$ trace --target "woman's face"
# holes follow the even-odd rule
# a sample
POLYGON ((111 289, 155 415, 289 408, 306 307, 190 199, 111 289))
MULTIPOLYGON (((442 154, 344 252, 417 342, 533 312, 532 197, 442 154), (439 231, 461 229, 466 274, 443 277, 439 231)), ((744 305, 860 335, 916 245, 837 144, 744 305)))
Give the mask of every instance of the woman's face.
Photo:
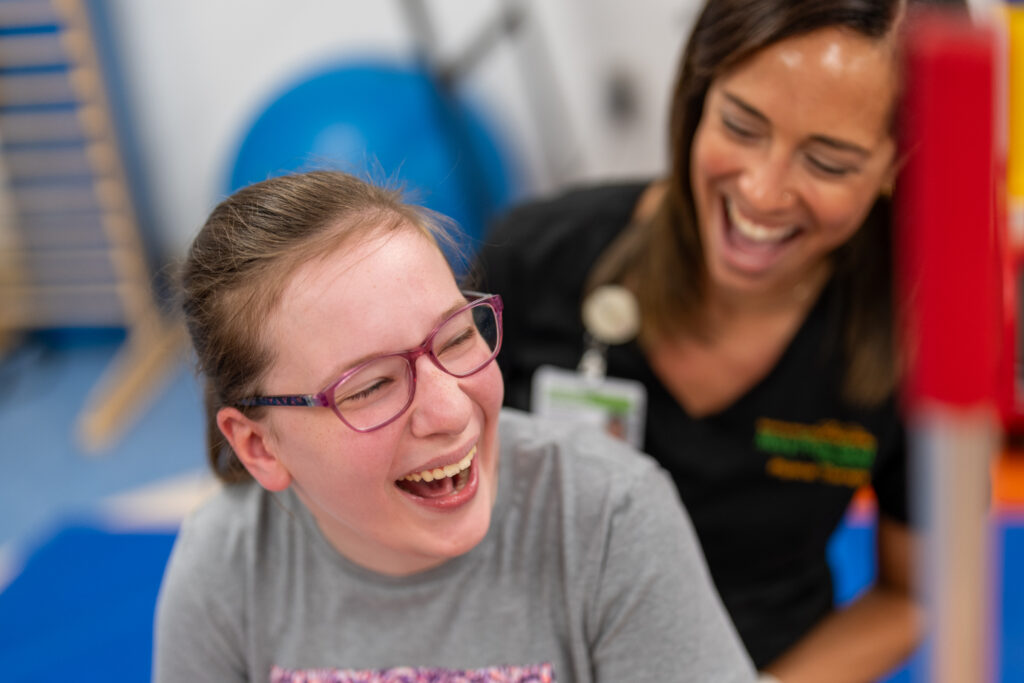
POLYGON ((897 87, 892 48, 888 41, 873 41, 848 31, 829 27, 773 44, 711 82, 693 144, 691 159, 692 186, 709 275, 714 291, 738 294, 785 295, 806 280, 820 281, 828 271, 828 255, 857 231, 883 186, 891 182, 895 148, 889 127, 897 87))
MULTIPOLYGON (((357 563, 380 572, 401 575, 428 568, 471 550, 486 534, 497 489, 497 421, 503 394, 502 378, 495 362, 463 380, 442 372, 424 355, 416 361, 416 387, 413 402, 401 418, 373 432, 361 433, 348 428, 329 408, 269 408, 264 421, 269 429, 268 441, 295 490, 314 516, 324 534, 342 554, 357 563), (459 463, 470 457, 469 476, 452 477, 454 484, 438 497, 417 496, 397 483, 406 476, 459 463)), ((263 385, 268 395, 317 391, 359 362, 379 354, 404 351, 417 346, 456 306, 466 303, 440 250, 417 230, 410 228, 343 248, 301 267, 293 276, 269 322, 269 343, 277 356, 263 385)))

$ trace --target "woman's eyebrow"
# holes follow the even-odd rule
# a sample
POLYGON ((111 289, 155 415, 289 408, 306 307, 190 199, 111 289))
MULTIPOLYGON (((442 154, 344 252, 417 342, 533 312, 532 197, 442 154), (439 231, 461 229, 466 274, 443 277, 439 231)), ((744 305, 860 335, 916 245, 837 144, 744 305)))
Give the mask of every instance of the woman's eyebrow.
POLYGON ((870 156, 870 151, 859 145, 854 143, 831 137, 822 135, 815 135, 811 137, 811 141, 831 147, 841 151, 854 153, 864 157, 870 156))
POLYGON ((760 111, 739 97, 735 95, 723 90, 722 95, 734 105, 742 109, 747 113, 756 118, 766 123, 770 123, 770 120, 760 111))
MULTIPOLYGON (((809 139, 815 143, 824 145, 840 151, 854 153, 864 157, 870 156, 870 151, 862 146, 855 143, 824 135, 814 135, 809 139)), ((742 98, 723 90, 722 94, 725 99, 748 114, 767 124, 771 123, 769 118, 753 106, 746 102, 742 98)))

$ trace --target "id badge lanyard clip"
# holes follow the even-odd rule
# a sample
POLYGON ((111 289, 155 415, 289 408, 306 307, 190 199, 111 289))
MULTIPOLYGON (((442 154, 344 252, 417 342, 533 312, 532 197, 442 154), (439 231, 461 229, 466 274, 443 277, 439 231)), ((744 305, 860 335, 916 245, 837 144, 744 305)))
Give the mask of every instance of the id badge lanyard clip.
POLYGON ((618 285, 606 285, 595 290, 584 300, 581 312, 584 324, 584 351, 575 371, 549 366, 541 366, 534 375, 532 386, 532 403, 534 412, 549 417, 594 425, 640 448, 642 444, 645 424, 646 390, 639 381, 607 376, 607 354, 610 346, 631 341, 639 331, 639 310, 633 293, 618 285))
POLYGON ((577 370, 582 377, 595 383, 605 378, 607 367, 607 361, 606 357, 608 345, 598 341, 587 331, 584 336, 585 340, 585 349, 577 366, 577 370))

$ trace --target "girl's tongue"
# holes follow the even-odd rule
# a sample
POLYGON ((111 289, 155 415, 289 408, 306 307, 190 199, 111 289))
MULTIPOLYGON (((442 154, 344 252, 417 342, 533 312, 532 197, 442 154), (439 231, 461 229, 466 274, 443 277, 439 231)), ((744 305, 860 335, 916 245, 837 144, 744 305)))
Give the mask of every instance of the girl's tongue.
POLYGON ((408 475, 395 482, 397 486, 410 494, 423 498, 434 499, 446 496, 463 489, 469 480, 471 468, 476 452, 475 446, 462 460, 455 464, 433 470, 408 475))
POLYGON ((404 490, 413 495, 424 498, 439 498, 454 492, 457 488, 455 480, 460 477, 465 478, 466 472, 461 472, 453 477, 444 477, 439 480, 434 480, 430 482, 422 481, 416 482, 404 479, 397 482, 397 485, 404 490))

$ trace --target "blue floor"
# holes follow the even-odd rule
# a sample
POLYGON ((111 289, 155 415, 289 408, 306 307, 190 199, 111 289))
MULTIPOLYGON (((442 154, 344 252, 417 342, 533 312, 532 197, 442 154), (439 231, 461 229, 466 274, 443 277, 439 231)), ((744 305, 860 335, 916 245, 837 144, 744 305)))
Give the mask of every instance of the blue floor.
POLYGON ((120 342, 98 342, 59 350, 41 342, 22 347, 0 361, 0 462, 8 476, 0 477, 0 547, 36 538, 69 519, 90 514, 99 499, 162 479, 204 468, 202 403, 198 386, 186 359, 150 392, 148 405, 141 405, 139 417, 110 450, 94 454, 86 453, 75 443, 74 424, 91 390, 109 366, 120 342))
MULTIPOLYGON (((174 539, 174 526, 129 529, 98 512, 108 497, 161 481, 204 471, 201 397, 186 360, 152 391, 151 399, 115 446, 107 452, 88 455, 75 444, 73 422, 118 347, 110 342, 56 350, 42 344, 23 347, 0 362, 0 462, 8 476, 0 478, 0 673, 0 679, 23 682, 76 681, 148 681, 151 654, 152 614, 163 567, 174 539)), ((993 563, 1000 588, 994 659, 998 682, 1024 682, 1024 587, 1017 577, 1024 577, 1024 516, 1001 515, 993 525, 993 563)), ((874 528, 869 517, 851 516, 833 539, 829 557, 837 571, 836 594, 840 602, 850 599, 871 579, 874 528)), ((888 683, 921 682, 924 661, 922 657, 889 676, 888 683)))

